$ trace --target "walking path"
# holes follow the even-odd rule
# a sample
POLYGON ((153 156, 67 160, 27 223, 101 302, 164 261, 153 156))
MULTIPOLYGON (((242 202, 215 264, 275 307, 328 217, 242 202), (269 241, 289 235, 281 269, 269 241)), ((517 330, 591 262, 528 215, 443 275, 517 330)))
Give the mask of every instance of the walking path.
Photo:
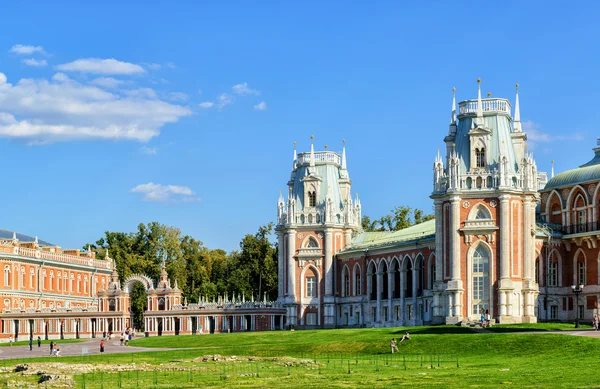
MULTIPOLYGON (((0 360, 6 359, 50 357, 49 341, 44 341, 40 348, 35 341, 31 352, 28 345, 22 346, 14 346, 0 347, 0 360)), ((100 339, 91 339, 91 340, 74 343, 61 343, 59 339, 57 341, 61 356, 75 356, 100 354, 100 339)), ((128 346, 120 346, 119 339, 113 339, 105 342, 105 350, 104 354, 125 353, 132 353, 156 351, 174 350, 167 348, 152 348, 128 346)))

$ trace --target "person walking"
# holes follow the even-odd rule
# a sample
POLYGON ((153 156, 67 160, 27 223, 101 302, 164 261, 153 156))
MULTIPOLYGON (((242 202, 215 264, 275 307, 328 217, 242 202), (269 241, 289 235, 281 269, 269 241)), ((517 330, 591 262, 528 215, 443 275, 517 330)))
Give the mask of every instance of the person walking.
POLYGON ((594 314, 593 324, 594 326, 595 331, 598 331, 599 327, 599 323, 600 319, 599 320, 598 314, 594 314))
POLYGON ((12 334, 9 338, 9 343, 12 348, 13 339, 12 334))
POLYGON ((101 340, 100 345, 100 352, 103 353, 104 353, 105 349, 105 344, 104 340, 101 340))
POLYGON ((53 353, 54 347, 54 343, 52 340, 50 343, 50 355, 54 354, 53 353))
POLYGON ((32 351, 33 347, 33 336, 30 336, 29 343, 29 350, 32 351))
POLYGON ((37 338, 38 349, 39 348, 41 347, 41 339, 39 335, 37 338))
POLYGON ((399 351, 397 346, 396 339, 394 338, 392 338, 391 343, 391 352, 393 355, 394 351, 399 351))
POLYGON ((491 317, 491 316, 488 309, 486 309, 485 314, 485 328, 490 327, 491 317))

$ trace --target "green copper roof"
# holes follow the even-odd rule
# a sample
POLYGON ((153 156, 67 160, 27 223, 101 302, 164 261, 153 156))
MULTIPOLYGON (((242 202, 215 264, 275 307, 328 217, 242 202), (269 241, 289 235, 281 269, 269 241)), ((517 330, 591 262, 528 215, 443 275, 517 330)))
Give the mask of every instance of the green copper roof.
MULTIPOLYGON (((483 127, 491 131, 489 144, 486 153, 486 164, 491 170, 498 169, 498 163, 500 158, 501 150, 504 146, 504 151, 509 161, 509 170, 516 173, 518 169, 518 162, 514 150, 512 146, 513 142, 510 134, 513 132, 512 121, 509 115, 497 112, 485 112, 483 119, 483 127)), ((475 119, 474 115, 459 115, 459 118, 455 141, 456 152, 460 157, 460 168, 462 173, 466 172, 469 165, 470 167, 470 141, 469 132, 471 131, 472 123, 475 119)))
POLYGON ((570 186, 587 182, 600 180, 600 148, 594 148, 595 153, 594 158, 585 164, 582 165, 578 168, 566 171, 556 175, 548 181, 544 189, 546 190, 570 186))
POLYGON ((363 232, 352 238, 352 245, 344 249, 342 252, 347 252, 357 250, 373 249, 390 246, 400 246, 404 243, 434 237, 435 233, 435 220, 434 219, 421 223, 398 231, 388 232, 363 232))

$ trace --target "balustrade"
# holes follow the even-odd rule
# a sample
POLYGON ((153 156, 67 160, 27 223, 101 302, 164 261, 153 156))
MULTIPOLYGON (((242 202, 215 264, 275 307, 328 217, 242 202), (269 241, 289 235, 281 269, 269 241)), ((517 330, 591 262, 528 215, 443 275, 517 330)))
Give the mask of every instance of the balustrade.
MULTIPOLYGON (((77 264, 87 266, 91 266, 99 268, 110 268, 111 266, 109 261, 95 259, 87 257, 82 257, 59 253, 55 253, 36 249, 17 246, 16 254, 27 257, 37 258, 54 261, 77 264)), ((5 252, 13 252, 12 241, 8 251, 8 246, 0 245, 0 251, 5 252)))
MULTIPOLYGON (((340 157, 337 153, 333 152, 314 152, 315 163, 328 162, 334 163, 340 165, 340 157)), ((298 154, 298 158, 297 162, 299 165, 306 164, 310 163, 311 157, 311 152, 307 152, 298 154)))
MULTIPOLYGON (((511 106, 509 101, 504 99, 493 99, 482 99, 482 110, 484 113, 489 112, 497 112, 504 113, 510 115, 511 113, 511 106)), ((459 103, 459 114, 462 115, 462 114, 477 113, 478 104, 478 100, 467 100, 459 103)))

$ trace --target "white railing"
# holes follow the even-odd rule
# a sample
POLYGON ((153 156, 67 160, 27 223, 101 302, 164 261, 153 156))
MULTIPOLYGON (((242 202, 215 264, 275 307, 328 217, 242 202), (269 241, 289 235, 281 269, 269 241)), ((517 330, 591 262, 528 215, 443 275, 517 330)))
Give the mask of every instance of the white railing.
MULTIPOLYGON (((496 112, 505 113, 509 115, 511 114, 511 106, 509 101, 504 99, 489 99, 482 99, 482 109, 483 113, 490 112, 496 112)), ((459 114, 477 113, 478 100, 467 100, 459 103, 459 114)))
MULTIPOLYGON (((481 173, 467 173, 459 175, 456 188, 455 189, 463 191, 478 191, 502 188, 527 189, 523 187, 523 182, 522 175, 513 173, 504 175, 504 185, 500 185, 500 174, 497 172, 485 172, 481 173)), ((446 176, 441 179, 439 183, 434 185, 434 192, 444 192, 450 187, 449 178, 446 176)))
MULTIPOLYGON (((93 259, 58 253, 54 253, 46 251, 22 247, 16 247, 15 254, 22 256, 55 261, 82 265, 87 266, 91 266, 99 268, 110 268, 111 266, 109 261, 93 259)), ((0 250, 1 252, 6 250, 0 250)))
MULTIPOLYGON (((340 157, 337 153, 333 152, 314 152, 315 159, 315 163, 325 163, 329 162, 331 163, 335 163, 339 165, 341 164, 340 157)), ((298 159, 297 164, 306 164, 310 163, 311 157, 311 152, 307 152, 298 154, 298 159)))

